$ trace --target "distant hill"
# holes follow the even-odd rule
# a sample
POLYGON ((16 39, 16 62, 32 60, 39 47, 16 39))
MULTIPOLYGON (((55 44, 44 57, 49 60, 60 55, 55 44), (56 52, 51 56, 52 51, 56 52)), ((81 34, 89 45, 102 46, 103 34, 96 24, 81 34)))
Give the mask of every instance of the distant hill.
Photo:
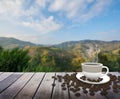
POLYGON ((53 46, 55 47, 69 51, 75 52, 82 53, 82 55, 85 57, 83 58, 88 57, 92 57, 92 55, 96 53, 96 49, 98 49, 99 53, 100 51, 105 52, 113 52, 115 55, 115 53, 117 54, 120 49, 120 41, 107 41, 93 40, 83 40, 79 41, 74 41, 64 42, 60 44, 56 45, 53 46))
POLYGON ((80 41, 72 41, 64 42, 60 44, 54 45, 56 47, 63 49, 71 49, 75 48, 79 46, 80 48, 80 46, 88 49, 91 47, 89 46, 95 47, 97 45, 100 49, 105 50, 113 50, 119 47, 120 49, 120 41, 107 41, 93 40, 82 40, 80 41))
POLYGON ((7 49, 11 49, 15 47, 18 47, 22 48, 28 46, 34 46, 53 47, 59 48, 63 50, 65 50, 69 52, 75 53, 76 55, 83 54, 84 57, 89 57, 90 55, 90 58, 92 53, 93 55, 96 51, 96 45, 97 47, 99 50, 99 51, 106 52, 114 52, 112 53, 117 54, 120 50, 120 41, 108 41, 92 40, 88 40, 72 41, 64 42, 60 44, 50 46, 49 44, 49 46, 43 45, 37 45, 33 43, 20 40, 14 38, 0 37, 0 46, 2 46, 2 47, 7 49))
POLYGON ((37 45, 30 42, 20 40, 13 38, 4 37, 0 37, 0 46, 1 46, 6 49, 11 49, 16 47, 20 47, 21 48, 27 46, 35 46, 37 45))

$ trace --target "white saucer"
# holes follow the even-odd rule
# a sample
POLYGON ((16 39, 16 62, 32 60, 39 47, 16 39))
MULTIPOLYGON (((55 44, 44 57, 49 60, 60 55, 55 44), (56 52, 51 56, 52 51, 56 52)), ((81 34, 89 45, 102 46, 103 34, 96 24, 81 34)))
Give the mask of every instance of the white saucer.
POLYGON ((76 76, 77 79, 83 82, 91 84, 102 84, 107 83, 110 79, 111 78, 107 75, 105 75, 99 78, 103 78, 103 80, 99 82, 93 82, 86 80, 81 79, 80 77, 85 76, 81 73, 77 73, 76 76))

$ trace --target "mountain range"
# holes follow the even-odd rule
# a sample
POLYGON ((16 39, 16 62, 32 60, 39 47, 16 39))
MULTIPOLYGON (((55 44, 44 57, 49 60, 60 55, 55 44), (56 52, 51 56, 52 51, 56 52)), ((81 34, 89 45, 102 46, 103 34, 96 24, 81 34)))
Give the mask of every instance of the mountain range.
POLYGON ((20 47, 21 48, 27 46, 36 46, 36 44, 30 42, 24 41, 19 40, 15 38, 1 37, 0 38, 0 46, 1 46, 6 49, 11 49, 16 47, 20 47))
MULTIPOLYGON (((85 53, 89 55, 90 53, 94 53, 96 50, 99 51, 111 51, 115 53, 117 53, 120 49, 120 41, 115 40, 113 41, 108 41, 92 40, 81 40, 79 41, 72 41, 64 42, 59 44, 48 46, 51 47, 56 47, 64 50, 76 52, 81 53, 85 53)), ((11 49, 17 47, 24 48, 22 47, 31 46, 45 46, 43 45, 38 45, 30 42, 19 40, 15 38, 1 37, 0 38, 0 46, 1 46, 6 49, 11 49)))

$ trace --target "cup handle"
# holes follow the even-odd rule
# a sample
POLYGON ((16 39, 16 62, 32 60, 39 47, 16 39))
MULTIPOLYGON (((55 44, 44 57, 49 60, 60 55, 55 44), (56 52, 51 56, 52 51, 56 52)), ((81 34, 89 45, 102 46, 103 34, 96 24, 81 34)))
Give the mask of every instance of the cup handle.
MULTIPOLYGON (((102 70, 104 68, 107 70, 105 74, 104 75, 108 74, 109 72, 109 68, 106 66, 102 66, 102 70)), ((103 74, 103 73, 102 72, 102 74, 103 74)))

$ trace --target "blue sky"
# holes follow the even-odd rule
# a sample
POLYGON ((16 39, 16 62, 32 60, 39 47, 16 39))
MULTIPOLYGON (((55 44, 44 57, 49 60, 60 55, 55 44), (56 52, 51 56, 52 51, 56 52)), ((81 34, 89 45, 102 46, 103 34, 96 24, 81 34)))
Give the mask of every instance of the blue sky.
POLYGON ((60 43, 66 41, 75 41, 87 39, 98 40, 110 41, 113 40, 120 40, 120 0, 0 0, 0 37, 13 37, 21 40, 28 41, 39 44, 55 44, 60 43))

